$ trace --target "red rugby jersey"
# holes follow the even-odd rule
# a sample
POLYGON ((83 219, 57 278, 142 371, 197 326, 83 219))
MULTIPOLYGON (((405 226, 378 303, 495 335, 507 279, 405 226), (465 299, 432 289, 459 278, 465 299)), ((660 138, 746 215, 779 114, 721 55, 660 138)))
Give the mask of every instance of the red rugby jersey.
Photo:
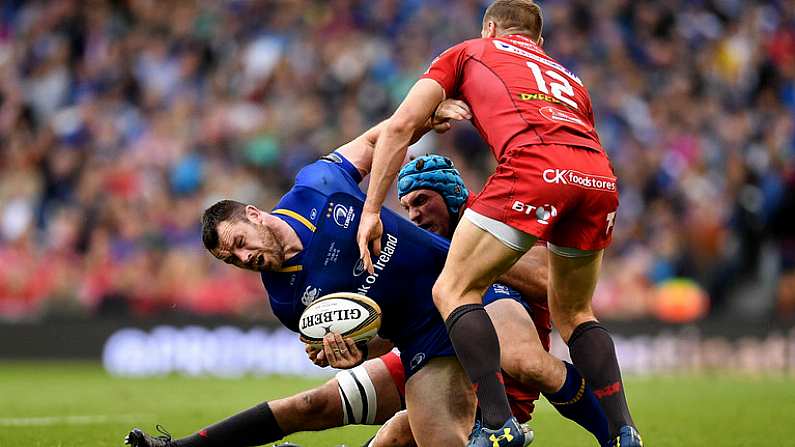
POLYGON ((589 95, 581 80, 573 73, 545 54, 543 50, 528 38, 520 35, 510 35, 498 38, 483 38, 466 41, 447 50, 438 57, 422 77, 432 79, 440 83, 449 98, 457 98, 466 101, 472 110, 474 124, 499 161, 508 148, 526 145, 559 144, 584 147, 601 151, 601 145, 594 127, 594 117, 589 95))

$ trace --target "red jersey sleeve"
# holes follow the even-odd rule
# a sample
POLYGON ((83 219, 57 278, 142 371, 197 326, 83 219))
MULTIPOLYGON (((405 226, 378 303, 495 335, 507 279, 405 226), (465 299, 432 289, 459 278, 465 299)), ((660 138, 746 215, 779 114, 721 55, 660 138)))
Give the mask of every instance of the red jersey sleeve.
POLYGON ((469 40, 446 50, 433 61, 427 71, 421 77, 421 79, 432 79, 438 82, 443 88, 447 98, 449 98, 457 96, 457 90, 460 82, 464 64, 468 58, 468 51, 467 51, 469 40))

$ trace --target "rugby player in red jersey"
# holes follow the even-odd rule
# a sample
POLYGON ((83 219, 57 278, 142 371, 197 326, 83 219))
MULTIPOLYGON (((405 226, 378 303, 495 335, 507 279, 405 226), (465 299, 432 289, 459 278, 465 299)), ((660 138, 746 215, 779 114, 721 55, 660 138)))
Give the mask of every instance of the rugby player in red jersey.
POLYGON ((466 212, 454 235, 446 264, 434 287, 434 300, 445 321, 459 360, 476 388, 483 424, 470 437, 469 446, 523 446, 522 432, 511 415, 500 373, 500 348, 495 329, 480 300, 485 289, 540 239, 549 241, 549 299, 552 318, 568 345, 573 361, 594 388, 610 423, 611 443, 622 447, 643 445, 627 406, 613 340, 591 311, 591 301, 601 265, 603 250, 610 244, 618 203, 617 181, 594 128, 594 117, 589 96, 581 80, 543 51, 541 8, 531 0, 497 0, 486 9, 480 38, 466 41, 443 52, 414 86, 389 121, 376 146, 367 198, 357 236, 363 262, 372 271, 370 244, 377 257, 383 231, 379 210, 404 158, 411 134, 431 117, 438 104, 446 98, 463 99, 471 109, 473 123, 499 162, 495 172, 466 212))

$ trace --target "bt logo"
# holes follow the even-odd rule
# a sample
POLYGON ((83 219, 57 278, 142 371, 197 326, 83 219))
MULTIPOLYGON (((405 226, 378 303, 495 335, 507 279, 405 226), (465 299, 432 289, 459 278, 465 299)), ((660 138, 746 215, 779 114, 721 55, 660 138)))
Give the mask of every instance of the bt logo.
POLYGON ((543 225, 548 225, 551 219, 558 215, 558 211, 555 206, 549 204, 545 204, 541 206, 537 206, 523 203, 519 201, 515 201, 511 208, 515 211, 528 215, 534 215, 539 223, 543 225))

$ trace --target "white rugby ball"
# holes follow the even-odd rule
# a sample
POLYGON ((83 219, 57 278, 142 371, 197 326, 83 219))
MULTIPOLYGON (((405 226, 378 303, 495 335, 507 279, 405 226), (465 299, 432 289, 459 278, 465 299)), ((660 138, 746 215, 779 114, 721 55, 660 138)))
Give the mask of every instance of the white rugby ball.
POLYGON ((302 314, 299 324, 299 329, 303 343, 316 347, 322 346, 322 340, 325 335, 331 332, 339 333, 345 338, 352 338, 355 342, 368 341, 376 335, 381 326, 381 309, 375 301, 363 295, 346 292, 338 292, 323 296, 309 305, 302 314))

